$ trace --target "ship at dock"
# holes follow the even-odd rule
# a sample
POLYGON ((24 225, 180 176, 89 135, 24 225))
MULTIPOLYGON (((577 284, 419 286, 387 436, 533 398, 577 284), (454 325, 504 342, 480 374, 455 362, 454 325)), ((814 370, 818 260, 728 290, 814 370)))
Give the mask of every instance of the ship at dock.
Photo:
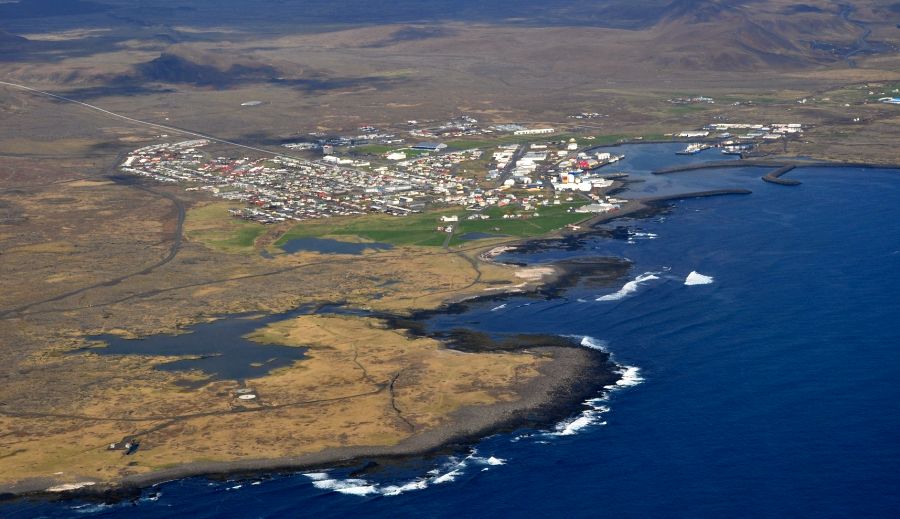
POLYGON ((682 150, 676 152, 676 154, 681 155, 692 155, 700 152, 710 148, 711 146, 707 144, 699 143, 692 143, 682 150))
POLYGON ((739 145, 729 145, 723 146, 721 150, 722 154, 731 155, 740 155, 743 153, 752 149, 752 145, 741 144, 739 145))

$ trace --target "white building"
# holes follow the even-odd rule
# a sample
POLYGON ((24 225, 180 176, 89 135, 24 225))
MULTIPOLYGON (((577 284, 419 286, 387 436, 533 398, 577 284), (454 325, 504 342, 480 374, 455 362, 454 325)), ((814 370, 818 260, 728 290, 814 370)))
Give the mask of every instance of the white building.
POLYGON ((537 128, 533 129, 527 129, 517 130, 512 133, 515 135, 531 135, 550 134, 554 133, 555 129, 553 128, 537 128))

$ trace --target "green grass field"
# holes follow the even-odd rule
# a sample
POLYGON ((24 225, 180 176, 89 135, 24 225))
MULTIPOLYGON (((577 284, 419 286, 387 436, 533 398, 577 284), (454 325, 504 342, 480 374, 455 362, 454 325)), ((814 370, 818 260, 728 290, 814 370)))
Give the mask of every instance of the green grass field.
POLYGON ((381 155, 392 151, 397 148, 395 146, 374 144, 370 144, 368 145, 357 146, 351 149, 351 152, 356 154, 371 155, 381 155))
POLYGON ((578 213, 568 213, 569 209, 583 205, 583 203, 565 203, 555 206, 539 206, 536 211, 540 215, 536 217, 531 216, 513 219, 503 219, 504 214, 522 213, 527 215, 535 211, 523 212, 520 208, 501 207, 494 207, 487 209, 482 213, 492 217, 487 220, 469 220, 465 219, 470 213, 466 212, 460 213, 461 220, 457 225, 450 245, 458 245, 466 242, 459 238, 468 233, 481 233, 519 237, 526 237, 539 236, 562 228, 566 225, 586 219, 589 215, 578 213))
POLYGON ((233 204, 220 202, 189 210, 185 224, 185 231, 188 238, 201 242, 212 248, 226 252, 253 252, 255 239, 265 232, 265 226, 257 223, 240 220, 229 215, 228 209, 233 204))
POLYGON ((668 108, 668 112, 675 114, 681 114, 697 112, 701 112, 709 109, 713 107, 714 105, 707 104, 694 104, 678 105, 672 106, 668 108))
POLYGON ((302 222, 296 225, 275 242, 275 246, 280 246, 295 238, 330 236, 336 237, 353 236, 368 240, 399 245, 440 246, 446 237, 445 233, 435 230, 440 224, 439 219, 440 215, 459 213, 459 210, 443 210, 401 217, 395 217, 387 215, 370 215, 353 218, 339 218, 302 222))
POLYGON ((576 207, 582 203, 568 203, 555 206, 538 207, 537 211, 541 216, 517 219, 502 219, 503 214, 520 212, 520 209, 495 207, 485 210, 484 214, 491 216, 490 220, 466 220, 472 213, 459 208, 434 211, 402 217, 383 215, 373 215, 351 218, 321 220, 299 223, 274 243, 280 246, 295 238, 328 236, 337 238, 346 237, 357 237, 368 240, 399 245, 428 246, 441 246, 446 238, 446 233, 437 230, 438 226, 448 225, 439 221, 441 215, 458 215, 461 221, 452 224, 456 230, 450 245, 466 243, 458 237, 470 232, 476 232, 517 237, 538 236, 584 219, 589 215, 567 212, 569 208, 576 207))
POLYGON ((398 151, 404 152, 407 156, 407 158, 415 158, 420 156, 429 154, 430 152, 426 150, 416 150, 406 147, 401 147, 385 145, 371 144, 350 148, 349 153, 356 156, 382 156, 389 152, 398 151))

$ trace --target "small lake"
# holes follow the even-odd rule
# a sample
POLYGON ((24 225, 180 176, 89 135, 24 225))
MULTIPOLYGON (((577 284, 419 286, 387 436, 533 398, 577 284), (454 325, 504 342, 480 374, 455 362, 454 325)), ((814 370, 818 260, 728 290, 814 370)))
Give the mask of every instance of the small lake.
POLYGON ((176 335, 154 335, 138 339, 128 339, 113 335, 93 336, 89 339, 105 341, 109 346, 88 350, 101 355, 186 356, 196 356, 200 358, 182 359, 157 365, 156 369, 164 371, 177 371, 200 370, 214 380, 240 380, 265 376, 274 369, 289 366, 305 357, 306 348, 256 343, 243 337, 268 324, 307 313, 311 310, 305 306, 285 313, 263 316, 256 314, 242 314, 227 316, 213 322, 198 324, 188 328, 187 333, 176 335))
POLYGON ((303 237, 289 240, 284 244, 279 247, 288 253, 305 252, 317 252, 323 254, 345 254, 358 255, 363 253, 366 249, 377 250, 389 250, 393 248, 393 244, 377 242, 361 242, 357 243, 341 241, 333 239, 312 237, 303 237))

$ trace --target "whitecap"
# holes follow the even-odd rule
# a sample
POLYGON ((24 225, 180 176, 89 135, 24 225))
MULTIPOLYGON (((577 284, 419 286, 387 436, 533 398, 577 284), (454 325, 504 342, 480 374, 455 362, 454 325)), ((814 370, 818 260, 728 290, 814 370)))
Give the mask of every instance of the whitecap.
POLYGON ((399 495, 405 492, 416 490, 422 490, 427 488, 428 484, 426 480, 417 480, 400 485, 390 485, 383 488, 381 494, 387 496, 394 496, 399 495))
POLYGON ((583 336, 581 341, 581 345, 588 348, 605 352, 609 351, 607 350, 608 342, 588 336, 583 336))
POLYGON ((354 486, 338 488, 334 490, 340 493, 354 495, 363 496, 375 493, 379 492, 378 491, 375 486, 369 485, 364 486, 354 486))
MULTIPOLYGON (((603 395, 587 400, 582 404, 589 408, 578 415, 558 423, 553 430, 544 434, 544 436, 568 436, 573 435, 590 426, 602 426, 608 424, 601 417, 611 409, 606 405, 609 401, 609 392, 636 385, 644 381, 637 366, 619 366, 616 372, 621 376, 615 383, 603 387, 606 391, 603 395)), ((590 336, 570 336, 574 337, 581 337, 580 346, 609 353, 607 342, 590 336)), ((514 442, 527 437, 524 435, 515 437, 514 442)), ((610 352, 610 359, 613 360, 613 356, 610 352)))
POLYGON ((107 504, 102 503, 98 504, 87 504, 74 506, 69 509, 79 514, 97 514, 104 511, 109 510, 115 506, 111 504, 107 504))
POLYGON ((631 387, 639 384, 645 380, 640 374, 640 368, 633 366, 624 366, 619 371, 621 378, 614 384, 618 387, 631 387))
POLYGON ((434 478, 432 482, 436 484, 441 484, 449 482, 455 481, 456 477, 462 474, 459 470, 454 469, 454 470, 434 478))
POLYGON ((495 466, 500 465, 504 465, 507 461, 493 456, 486 457, 476 456, 477 451, 473 451, 471 455, 467 456, 466 461, 470 461, 478 464, 495 466))
POLYGON ((484 457, 478 455, 477 451, 473 449, 469 455, 461 460, 455 457, 449 457, 445 463, 428 471, 426 476, 417 478, 407 482, 399 482, 392 484, 380 484, 357 478, 338 479, 325 472, 304 473, 303 475, 310 479, 315 487, 324 490, 329 490, 345 494, 364 496, 372 494, 379 494, 385 496, 396 496, 410 491, 423 490, 434 484, 441 484, 455 481, 458 477, 464 474, 469 465, 477 464, 484 466, 483 470, 489 470, 490 466, 504 465, 506 460, 492 456, 484 457))
POLYGON ((695 285, 702 285, 711 284, 715 281, 713 277, 701 274, 695 271, 691 271, 688 275, 685 280, 684 285, 690 286, 695 285))
POLYGON ((313 485, 317 488, 324 490, 330 490, 346 494, 363 496, 378 492, 376 486, 362 479, 348 479, 344 480, 330 479, 319 479, 313 481, 313 485))
POLYGON ((505 303, 491 309, 492 312, 500 310, 506 308, 506 303, 505 303))
POLYGON ((654 274, 658 274, 655 272, 648 272, 638 276, 633 280, 628 282, 617 292, 599 297, 595 301, 613 301, 620 300, 637 291, 641 284, 648 281, 661 279, 654 274))
POLYGON ((594 423, 594 418, 587 412, 583 412, 582 414, 575 418, 557 424, 555 432, 551 434, 559 436, 567 436, 576 434, 577 432, 594 423))

